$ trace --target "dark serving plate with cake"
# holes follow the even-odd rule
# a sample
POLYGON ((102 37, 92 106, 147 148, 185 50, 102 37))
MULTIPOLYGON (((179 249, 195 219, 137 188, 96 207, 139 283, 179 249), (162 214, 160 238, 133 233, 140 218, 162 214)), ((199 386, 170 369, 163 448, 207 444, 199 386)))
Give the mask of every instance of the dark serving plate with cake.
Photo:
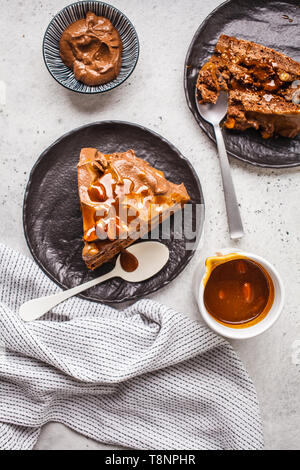
MULTIPOLYGON (((117 239, 109 235, 111 229, 110 210, 115 205, 116 199, 120 199, 125 210, 137 204, 139 224, 147 237, 149 219, 155 223, 151 228, 151 239, 159 241, 169 247, 170 257, 168 263, 157 275, 143 282, 131 283, 116 278, 97 286, 82 294, 83 298, 106 303, 118 303, 137 299, 164 287, 179 275, 194 255, 202 231, 204 219, 204 200, 198 176, 189 162, 176 148, 165 139, 152 131, 136 124, 116 121, 105 121, 87 125, 74 130, 63 136, 43 152, 32 170, 25 194, 23 211, 25 236, 31 253, 39 265, 50 278, 63 288, 71 288, 111 271, 115 262, 114 256, 132 242, 127 236, 128 230, 117 213, 117 239), (185 232, 175 222, 173 213, 181 214, 183 205, 189 209, 188 217, 183 217, 185 232), (153 203, 158 210, 156 218, 146 210, 153 203), (171 222, 165 232, 163 224, 158 224, 166 217, 171 222), (107 233, 108 237, 103 242, 101 232, 107 233), (120 236, 120 229, 124 229, 125 237, 120 236)), ((137 243, 143 243, 139 236, 137 243)))
POLYGON ((211 13, 199 28, 193 39, 187 55, 185 66, 185 89, 188 105, 200 126, 211 139, 215 140, 212 127, 199 116, 195 100, 195 90, 197 89, 197 99, 202 103, 215 103, 219 90, 224 89, 229 93, 229 107, 223 130, 227 150, 230 155, 251 164, 268 167, 281 168, 300 165, 300 50, 296 43, 297 33, 300 27, 300 13, 299 2, 292 0, 284 2, 255 0, 250 2, 246 0, 231 0, 224 3, 211 13))

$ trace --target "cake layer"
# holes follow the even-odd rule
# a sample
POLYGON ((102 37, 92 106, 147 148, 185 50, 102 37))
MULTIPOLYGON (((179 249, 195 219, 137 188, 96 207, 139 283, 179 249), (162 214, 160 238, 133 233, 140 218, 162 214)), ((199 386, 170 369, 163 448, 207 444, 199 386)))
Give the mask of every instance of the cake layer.
POLYGON ((263 92, 259 92, 232 90, 229 96, 229 109, 225 126, 229 129, 233 129, 243 131, 251 127, 260 131, 263 137, 266 138, 277 135, 281 135, 285 137, 294 138, 300 133, 300 115, 299 106, 293 103, 287 103, 283 97, 263 92))

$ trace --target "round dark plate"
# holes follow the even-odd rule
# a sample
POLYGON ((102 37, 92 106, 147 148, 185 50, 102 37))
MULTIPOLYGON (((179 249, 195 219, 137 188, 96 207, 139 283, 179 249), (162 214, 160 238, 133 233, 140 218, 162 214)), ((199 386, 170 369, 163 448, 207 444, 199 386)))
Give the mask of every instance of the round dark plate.
MULTIPOLYGON (((82 235, 83 231, 77 185, 77 165, 81 148, 88 147, 98 148, 105 153, 122 152, 132 148, 138 156, 144 159, 157 168, 164 171, 167 178, 176 183, 184 182, 190 195, 193 212, 192 222, 198 241, 202 231, 204 216, 204 202, 199 179, 191 165, 174 146, 157 134, 141 126, 120 121, 104 121, 83 126, 66 134, 44 151, 32 170, 25 194, 23 211, 24 231, 29 248, 34 258, 47 275, 63 288, 71 288, 101 275, 111 270, 115 263, 107 263, 93 272, 88 270, 82 259, 82 235), (196 217, 196 205, 200 206, 200 217, 196 217)), ((184 268, 193 256, 196 244, 192 250, 186 251, 186 238, 176 239, 174 235, 174 227, 171 226, 171 237, 167 241, 159 234, 158 239, 169 247, 170 253, 170 260, 160 273, 148 280, 140 283, 131 284, 119 279, 114 279, 87 291, 81 296, 87 299, 109 303, 115 303, 133 300, 154 292, 172 281, 184 268)))
POLYGON ((115 88, 123 83, 131 75, 135 68, 139 57, 139 42, 136 30, 128 18, 120 11, 116 8, 108 4, 98 1, 80 1, 67 6, 55 15, 48 26, 44 36, 43 45, 43 55, 45 64, 48 70, 55 80, 66 88, 75 92, 89 94, 102 93, 115 88), (87 12, 89 11, 109 19, 118 31, 122 40, 123 45, 122 64, 119 75, 112 81, 102 85, 94 86, 89 86, 76 80, 73 71, 64 64, 60 56, 59 43, 62 33, 68 26, 76 21, 86 17, 87 12))
MULTIPOLYGON (((198 29, 193 39, 186 58, 184 83, 188 105, 201 127, 210 138, 215 141, 212 127, 198 115, 195 102, 195 88, 198 74, 201 67, 213 53, 220 34, 229 35, 263 44, 289 56, 295 60, 300 61, 299 33, 300 27, 300 7, 299 0, 282 1, 264 0, 231 0, 222 4, 210 14, 198 29), (289 22, 290 17, 294 22, 289 22)), ((234 157, 257 166, 280 168, 289 167, 300 165, 300 136, 294 139, 290 139, 281 137, 264 140, 256 130, 248 130, 244 132, 235 132, 224 129, 224 136, 228 153, 234 157)))

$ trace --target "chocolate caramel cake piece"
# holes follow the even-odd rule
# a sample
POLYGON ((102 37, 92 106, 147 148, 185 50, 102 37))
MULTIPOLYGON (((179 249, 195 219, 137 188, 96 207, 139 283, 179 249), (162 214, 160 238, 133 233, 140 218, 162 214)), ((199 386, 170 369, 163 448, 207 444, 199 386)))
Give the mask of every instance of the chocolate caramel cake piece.
POLYGON ((264 138, 280 135, 286 137, 293 138, 300 133, 300 106, 299 102, 300 88, 300 63, 272 49, 256 43, 223 35, 219 39, 213 55, 208 62, 204 64, 199 73, 197 84, 198 98, 201 103, 215 103, 220 90, 226 90, 229 94, 229 103, 226 123, 225 128, 243 131, 249 128, 259 130, 264 138))
POLYGON ((167 181, 162 172, 152 167, 145 161, 137 157, 132 149, 124 153, 104 154, 93 148, 83 148, 81 152, 78 167, 78 181, 79 195, 83 220, 84 236, 83 258, 88 268, 93 270, 111 259, 122 250, 147 233, 172 214, 183 207, 190 199, 184 184, 177 185, 167 181))

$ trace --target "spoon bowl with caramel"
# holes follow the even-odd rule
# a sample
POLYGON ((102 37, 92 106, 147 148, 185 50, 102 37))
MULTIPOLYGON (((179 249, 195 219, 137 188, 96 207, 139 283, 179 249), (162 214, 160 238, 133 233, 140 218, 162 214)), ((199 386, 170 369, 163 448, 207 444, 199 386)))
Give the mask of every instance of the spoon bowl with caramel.
POLYGON ((113 278, 119 277, 128 282, 134 283, 144 281, 152 277, 160 271, 165 266, 169 259, 169 249, 161 243, 149 241, 147 242, 139 243, 129 247, 125 250, 123 250, 117 259, 115 267, 112 271, 102 276, 68 290, 49 296, 31 300, 21 305, 19 312, 21 318, 25 321, 32 321, 38 319, 57 305, 74 296, 101 283, 113 278))

